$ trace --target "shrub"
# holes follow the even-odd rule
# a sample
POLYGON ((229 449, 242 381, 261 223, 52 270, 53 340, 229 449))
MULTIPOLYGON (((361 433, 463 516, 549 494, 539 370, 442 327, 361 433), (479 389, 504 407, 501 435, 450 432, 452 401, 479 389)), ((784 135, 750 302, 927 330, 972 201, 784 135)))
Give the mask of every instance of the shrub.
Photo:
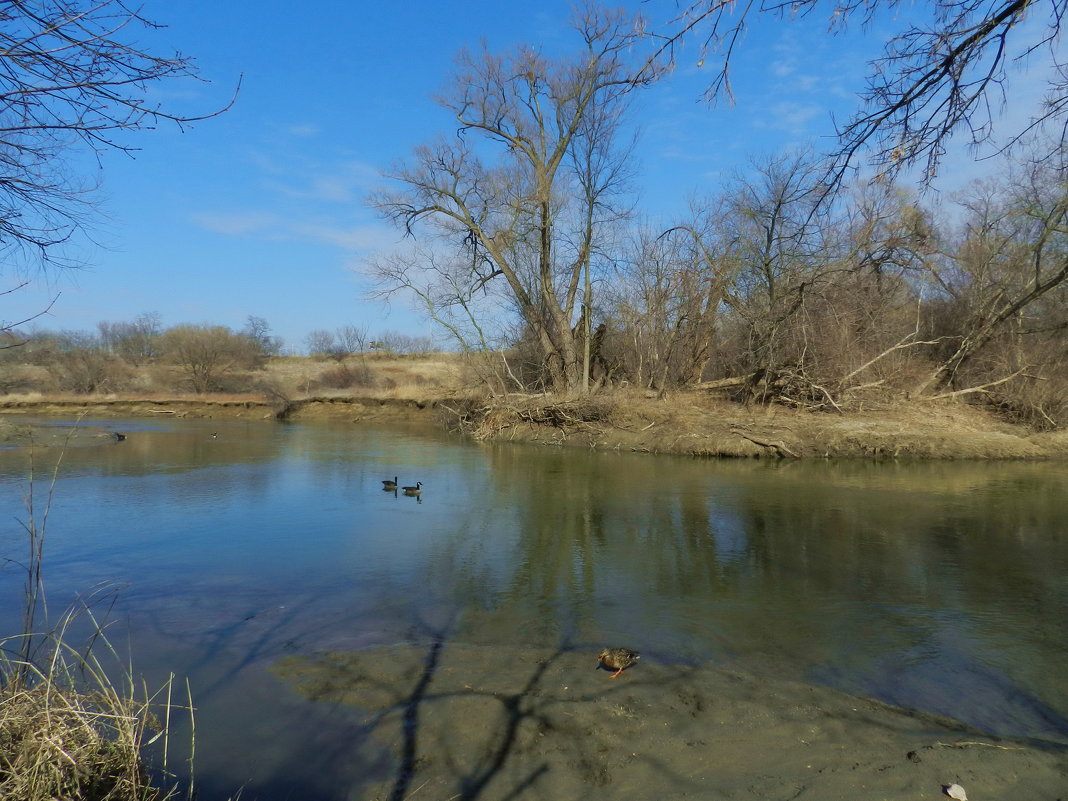
POLYGON ((324 371, 320 374, 315 382, 315 388, 346 389, 357 387, 370 388, 376 385, 373 373, 367 365, 356 365, 341 364, 324 371))
POLYGON ((224 326, 200 326, 186 325, 170 329, 163 334, 160 341, 164 358, 182 372, 184 381, 198 394, 220 389, 225 378, 237 371, 257 368, 263 365, 265 357, 261 349, 247 337, 233 332, 224 326))

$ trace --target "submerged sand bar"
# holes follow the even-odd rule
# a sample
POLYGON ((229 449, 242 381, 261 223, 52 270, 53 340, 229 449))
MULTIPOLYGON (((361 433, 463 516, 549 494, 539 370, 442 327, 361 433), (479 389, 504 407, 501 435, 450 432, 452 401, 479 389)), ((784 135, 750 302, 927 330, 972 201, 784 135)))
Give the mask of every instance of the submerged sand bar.
POLYGON ((371 736, 353 757, 380 771, 377 782, 355 798, 378 799, 730 799, 879 801, 945 798, 943 787, 956 783, 966 788, 970 800, 1062 801, 1068 798, 1068 748, 1061 744, 993 738, 961 723, 798 682, 760 677, 715 665, 691 666, 660 664, 647 656, 616 679, 596 667, 597 649, 544 650, 436 643, 423 647, 403 646, 284 659, 275 671, 308 698, 353 705, 366 711, 371 736))

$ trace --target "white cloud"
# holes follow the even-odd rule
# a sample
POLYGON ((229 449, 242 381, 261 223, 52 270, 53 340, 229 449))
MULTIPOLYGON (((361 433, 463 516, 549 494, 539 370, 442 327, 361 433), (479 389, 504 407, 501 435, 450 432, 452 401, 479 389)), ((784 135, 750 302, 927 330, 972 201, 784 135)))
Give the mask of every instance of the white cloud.
POLYGON ((329 219, 292 218, 268 211, 247 211, 209 212, 203 211, 191 214, 190 219, 201 228, 227 236, 240 237, 255 236, 262 239, 279 240, 300 240, 333 247, 352 253, 365 253, 372 250, 392 248, 397 244, 398 233, 386 224, 372 223, 343 224, 329 219))
POLYGON ((295 236, 335 246, 347 251, 356 251, 365 252, 395 246, 398 238, 395 230, 384 225, 368 224, 360 224, 348 226, 317 222, 296 222, 289 227, 295 236))
POLYGON ((336 203, 359 203, 380 177, 377 169, 363 162, 349 161, 325 169, 321 166, 314 167, 295 175, 296 170, 270 171, 271 176, 279 176, 263 183, 266 188, 290 198, 336 203))
POLYGON ((285 132, 292 136, 302 138, 306 138, 316 136, 322 131, 318 126, 311 124, 296 124, 287 128, 285 132))
POLYGON ((770 105, 764 118, 757 118, 754 123, 755 127, 781 130, 796 134, 806 132, 809 122, 826 111, 821 106, 809 103, 807 104, 785 101, 770 105))
POLYGON ((774 75, 778 77, 786 77, 793 74, 796 70, 796 64, 791 60, 776 60, 769 63, 769 68, 774 75))
POLYGON ((233 236, 238 236, 260 231, 277 228, 281 219, 274 213, 248 211, 249 212, 195 212, 190 215, 190 219, 201 228, 218 233, 233 236))

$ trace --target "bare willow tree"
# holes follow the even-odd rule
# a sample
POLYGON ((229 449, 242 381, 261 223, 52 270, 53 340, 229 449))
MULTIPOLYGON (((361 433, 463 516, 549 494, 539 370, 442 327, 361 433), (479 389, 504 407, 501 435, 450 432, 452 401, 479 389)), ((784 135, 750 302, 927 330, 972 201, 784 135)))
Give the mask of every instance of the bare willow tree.
POLYGON ((840 34, 851 24, 867 25, 876 20, 900 27, 888 40, 880 57, 873 60, 859 109, 839 128, 840 148, 832 167, 839 179, 862 150, 870 150, 869 161, 888 177, 907 167, 922 166, 927 180, 934 177, 951 138, 962 132, 976 146, 993 138, 996 117, 1012 84, 1012 68, 1039 63, 1047 68, 1045 101, 1021 129, 1005 132, 1001 145, 1016 141, 1046 120, 1062 130, 1054 146, 1063 147, 1068 116, 1068 69, 1058 37, 1068 6, 1068 0, 937 0, 927 3, 905 3, 900 0, 791 0, 784 2, 777 0, 695 0, 681 4, 662 34, 662 52, 671 53, 683 38, 697 38, 702 44, 702 58, 714 71, 707 92, 710 99, 731 95, 730 69, 733 52, 743 44, 744 34, 760 15, 783 19, 826 13, 831 34, 840 34))
POLYGON ((439 102, 454 114, 459 126, 456 135, 419 148, 410 162, 400 165, 387 175, 401 186, 371 198, 376 209, 407 232, 430 241, 441 254, 428 264, 423 258, 385 257, 370 266, 385 282, 386 292, 401 286, 418 289, 420 303, 449 303, 476 330, 483 322, 471 316, 479 299, 501 285, 537 351, 544 384, 557 391, 580 390, 587 379, 589 358, 585 353, 594 269, 604 228, 626 211, 619 204, 626 185, 626 145, 619 142, 623 118, 632 89, 657 77, 654 69, 635 80, 631 63, 632 51, 644 42, 639 26, 621 12, 607 12, 589 6, 577 14, 574 24, 584 46, 571 58, 553 58, 525 45, 506 55, 463 52, 458 57, 459 70, 439 102))
POLYGON ((794 333, 802 322, 810 296, 823 292, 837 274, 847 268, 839 261, 841 247, 832 221, 834 206, 823 201, 829 189, 821 180, 824 163, 806 151, 753 160, 750 172, 737 174, 726 189, 722 236, 729 238, 740 267, 725 299, 741 328, 742 348, 739 366, 752 375, 752 381, 770 387, 783 372, 800 369, 800 355, 794 333))
POLYGON ((713 347, 727 294, 740 267, 731 237, 722 225, 721 208, 714 205, 692 205, 690 219, 658 234, 647 228, 636 231, 627 256, 620 260, 617 280, 612 282, 606 294, 614 312, 614 351, 625 376, 638 385, 665 389, 693 384, 700 381, 713 354, 713 347))
POLYGON ((931 265, 930 276, 945 302, 934 306, 943 312, 942 332, 948 343, 935 367, 914 389, 918 396, 952 387, 954 392, 972 392, 1006 382, 1059 356, 1064 347, 1064 331, 1068 329, 1068 160, 1063 151, 1055 161, 1045 158, 1014 164, 1005 180, 979 182, 960 201, 964 215, 960 234, 941 260, 931 265), (971 379, 985 379, 985 383, 958 387, 962 372, 999 341, 1009 344, 1016 357, 1010 370, 1004 366, 973 372, 971 379), (1024 346, 1028 343, 1048 343, 1038 348, 1024 346), (1050 348, 1048 336, 1056 336, 1050 348))
POLYGON ((86 193, 91 189, 71 168, 70 159, 75 152, 131 151, 132 147, 123 132, 151 129, 164 120, 181 125, 220 113, 224 108, 201 116, 186 116, 169 111, 149 99, 149 86, 160 81, 197 76, 192 59, 177 53, 169 56, 155 55, 136 45, 137 32, 159 27, 121 0, 0 0, 0 251, 9 267, 19 257, 32 264, 67 265, 58 247, 71 239, 91 215, 86 193))

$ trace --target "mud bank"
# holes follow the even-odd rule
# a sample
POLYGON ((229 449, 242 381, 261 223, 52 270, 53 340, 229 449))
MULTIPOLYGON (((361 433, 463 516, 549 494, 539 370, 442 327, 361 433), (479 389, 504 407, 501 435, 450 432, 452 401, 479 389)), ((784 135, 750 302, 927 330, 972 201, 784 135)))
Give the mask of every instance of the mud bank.
POLYGON ((41 415, 96 418, 153 417, 260 420, 269 423, 277 420, 392 423, 411 422, 463 428, 474 438, 486 442, 524 442, 543 445, 728 458, 1003 459, 1035 460, 1068 457, 1068 431, 1037 433, 1005 423, 980 409, 961 403, 920 403, 848 414, 811 413, 775 407, 750 408, 717 400, 701 393, 680 393, 666 399, 612 396, 570 401, 531 397, 495 401, 492 406, 477 407, 471 401, 442 398, 317 397, 279 403, 256 398, 0 400, 0 418, 9 424, 0 430, 0 441, 17 445, 27 440, 18 417, 41 415))
POLYGON ((464 422, 474 437, 489 441, 523 441, 547 445, 712 457, 797 459, 802 458, 931 459, 1043 459, 1068 457, 1068 432, 1037 433, 1002 422, 982 410, 960 403, 918 403, 847 414, 813 413, 776 407, 749 407, 717 400, 701 393, 681 393, 664 400, 635 396, 556 401, 528 397, 469 411, 464 422))
POLYGON ((366 398, 327 397, 306 399, 282 404, 268 402, 260 398, 234 399, 92 399, 0 400, 0 445, 23 447, 31 444, 47 447, 87 444, 113 437, 112 429, 99 423, 103 420, 137 418, 207 420, 250 420, 271 424, 280 420, 402 423, 415 421, 432 424, 440 418, 436 401, 366 398), (33 425, 25 417, 61 417, 72 419, 83 418, 94 422, 78 426, 75 430, 33 425))

